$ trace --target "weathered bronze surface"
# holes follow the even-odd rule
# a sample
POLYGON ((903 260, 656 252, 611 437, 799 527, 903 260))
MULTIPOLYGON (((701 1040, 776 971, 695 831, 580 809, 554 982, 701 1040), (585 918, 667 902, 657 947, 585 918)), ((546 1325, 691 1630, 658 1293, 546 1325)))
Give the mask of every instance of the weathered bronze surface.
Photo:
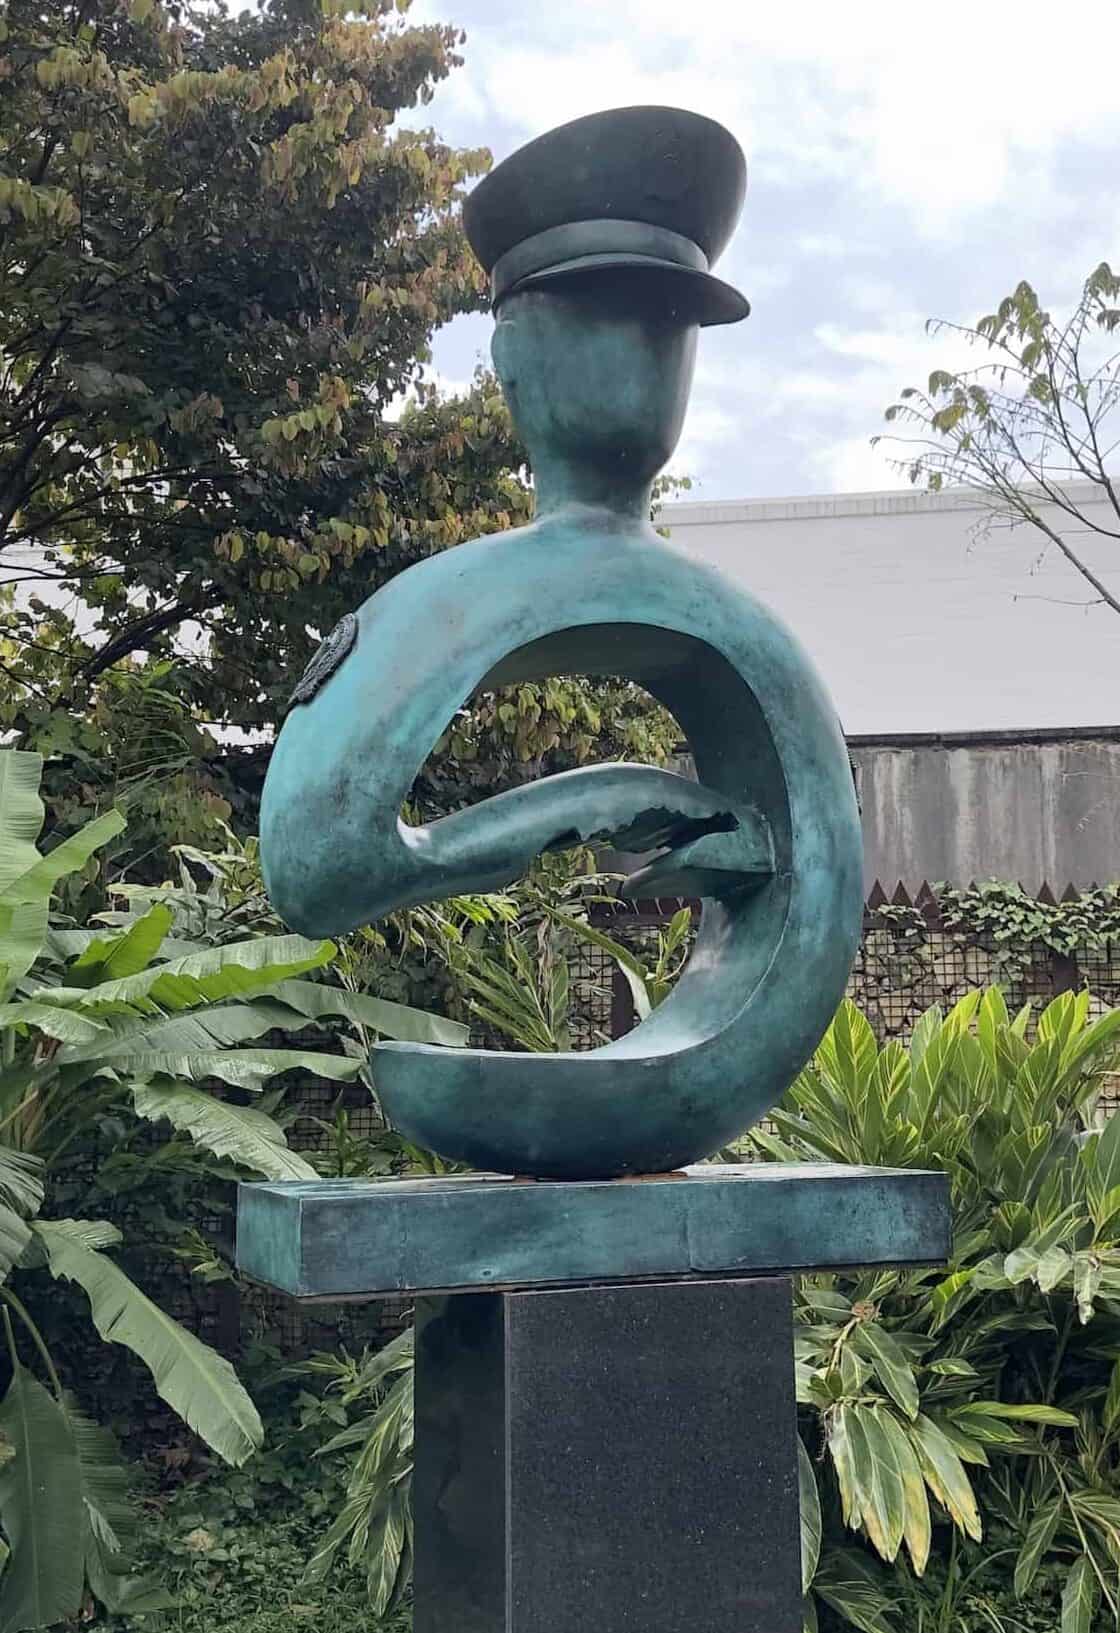
POLYGON ((702 1164, 682 1174, 628 1181, 523 1182, 488 1174, 378 1182, 351 1180, 243 1184, 239 1196, 237 1260, 244 1274, 300 1298, 354 1297, 644 1278, 672 1279, 941 1260, 949 1253, 951 1227, 947 1180, 942 1174, 827 1164, 702 1164))
POLYGON ((262 861, 275 906, 296 929, 336 934, 406 906, 507 885, 545 850, 609 839, 623 850, 664 852, 631 886, 642 893, 703 896, 702 925, 688 967, 670 998, 628 1036, 589 1053, 540 1055, 383 1044, 372 1055, 377 1091, 395 1126, 417 1142, 482 1169, 571 1178, 668 1171, 709 1154, 767 1111, 814 1048, 842 994, 863 910, 859 824, 849 766, 834 710, 808 658, 780 620, 751 596, 656 534, 649 520, 651 485, 681 434, 700 326, 744 315, 745 302, 707 272, 738 216, 745 171, 737 145, 712 122, 672 110, 626 110, 562 128, 506 161, 476 190, 466 224, 496 283, 495 365, 533 465, 538 510, 531 526, 467 543, 405 571, 358 610, 356 639, 335 669, 317 673, 286 720, 272 760, 262 808, 262 861), (638 764, 594 765, 515 789, 427 826, 406 827, 399 814, 416 775, 452 716, 476 690, 566 672, 631 676, 674 712, 694 753, 698 782, 638 764))

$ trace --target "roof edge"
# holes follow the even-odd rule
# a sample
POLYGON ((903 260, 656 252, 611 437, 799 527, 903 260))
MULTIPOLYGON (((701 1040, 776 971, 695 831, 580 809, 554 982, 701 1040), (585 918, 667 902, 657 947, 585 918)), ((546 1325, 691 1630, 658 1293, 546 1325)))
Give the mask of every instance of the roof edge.
POLYGON ((1021 745, 1025 746, 1092 741, 1120 742, 1120 725, 1082 726, 1009 729, 1002 728, 935 732, 846 733, 847 744, 854 748, 889 748, 1010 746, 1021 745))
MULTIPOLYGON (((849 493, 716 501, 683 501, 666 503, 656 511, 655 524, 674 527, 732 524, 745 522, 827 520, 841 517, 897 515, 933 511, 984 511, 992 506, 976 489, 956 488, 934 493, 927 490, 894 489, 849 493)), ((1073 481, 1055 485, 1064 495, 1077 502, 1108 503, 1095 483, 1089 481, 1073 481)))

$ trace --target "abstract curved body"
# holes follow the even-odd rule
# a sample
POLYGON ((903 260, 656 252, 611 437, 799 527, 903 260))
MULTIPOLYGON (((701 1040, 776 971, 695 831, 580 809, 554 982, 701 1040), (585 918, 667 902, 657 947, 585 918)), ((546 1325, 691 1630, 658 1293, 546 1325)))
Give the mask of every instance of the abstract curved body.
POLYGON ((710 320, 663 290, 660 272, 636 278, 628 262, 614 291, 577 269, 569 282, 503 293, 494 355, 517 423, 533 455, 539 518, 525 529, 475 540, 409 569, 369 599, 291 713, 273 753, 262 809, 262 852, 268 886, 282 916, 307 933, 338 933, 407 906, 508 885, 541 852, 595 839, 662 853, 630 884, 646 896, 701 896, 701 926, 686 968, 669 998, 627 1036, 591 1051, 545 1055, 384 1043, 373 1050, 375 1087, 394 1126, 420 1144, 483 1169, 568 1179, 668 1172, 710 1154, 767 1112, 814 1049, 844 991, 862 915, 862 854, 854 785, 836 714, 804 651, 780 621, 754 598, 659 536, 648 522, 649 484, 679 434, 699 324, 710 320), (697 781, 644 765, 591 766, 544 779, 416 829, 400 820, 412 783, 451 717, 478 689, 572 673, 631 677, 675 714, 694 756, 697 781))

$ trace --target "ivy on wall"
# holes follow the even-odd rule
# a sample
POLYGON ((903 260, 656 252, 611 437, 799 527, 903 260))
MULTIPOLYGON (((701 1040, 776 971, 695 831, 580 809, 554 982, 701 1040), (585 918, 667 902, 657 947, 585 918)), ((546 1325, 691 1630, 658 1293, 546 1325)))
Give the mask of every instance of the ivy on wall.
MULTIPOLYGON (((1060 901, 1032 896, 1018 884, 993 879, 960 888, 942 882, 932 888, 941 932, 992 948, 1000 977, 1013 982, 1022 978, 1031 967, 1037 948, 1073 960, 1086 954, 1107 955, 1120 938, 1120 882, 1084 891, 1060 901)), ((920 945, 929 939, 933 927, 928 913, 920 906, 892 903, 874 909, 874 922, 901 942, 920 945)))

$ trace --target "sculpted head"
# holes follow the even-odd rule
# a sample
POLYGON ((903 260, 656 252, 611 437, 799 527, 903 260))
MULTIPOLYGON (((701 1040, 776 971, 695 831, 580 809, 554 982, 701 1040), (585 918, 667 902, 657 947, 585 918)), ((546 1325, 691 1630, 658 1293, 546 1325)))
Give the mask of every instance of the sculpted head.
POLYGON ((654 299, 639 287, 647 280, 619 271, 522 290, 507 297, 497 309, 491 353, 516 426, 534 462, 548 458, 614 473, 636 483, 649 483, 670 457, 680 437, 694 368, 699 323, 654 292, 654 299))

